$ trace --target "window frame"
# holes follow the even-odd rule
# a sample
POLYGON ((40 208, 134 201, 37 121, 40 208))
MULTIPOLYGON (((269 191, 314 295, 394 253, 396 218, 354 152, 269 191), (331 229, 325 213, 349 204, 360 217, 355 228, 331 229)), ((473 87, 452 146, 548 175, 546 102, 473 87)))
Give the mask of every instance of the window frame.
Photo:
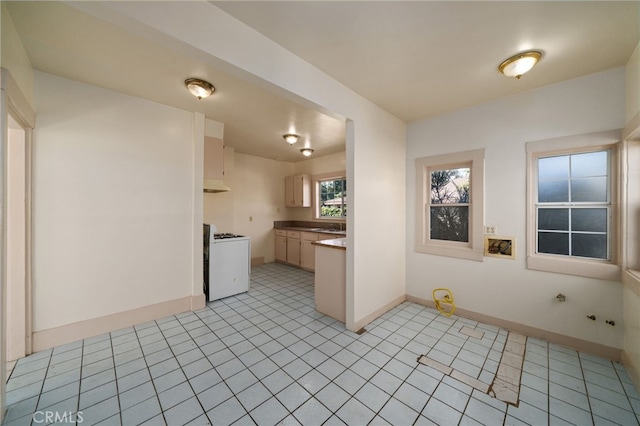
MULTIPOLYGON (((621 251, 620 224, 620 152, 621 136, 619 130, 609 131, 527 142, 526 146, 527 160, 527 265, 528 269, 594 278, 619 281, 621 277, 620 256, 621 251), (609 150, 609 186, 608 190, 609 202, 607 206, 610 210, 607 238, 609 239, 609 259, 600 259, 565 255, 541 253, 537 253, 537 227, 538 171, 537 162, 539 158, 600 151, 609 150)), ((566 208, 573 208, 570 202, 566 208)))
POLYGON ((416 224, 415 247, 416 252, 477 261, 483 261, 484 239, 483 227, 484 221, 484 169, 485 149, 478 149, 469 151, 419 158, 415 159, 416 169, 416 224), (431 189, 431 171, 456 169, 461 167, 470 168, 469 235, 468 242, 451 241, 431 239, 430 225, 431 189))
MULTIPOLYGON (((346 171, 339 171, 335 172, 325 173, 312 176, 312 194, 313 220, 339 222, 346 222, 348 216, 335 217, 337 216, 321 216, 320 213, 321 204, 319 199, 320 195, 319 185, 321 181, 338 180, 344 180, 348 188, 348 185, 346 171)), ((348 204, 346 204, 346 205, 348 209, 348 204)))

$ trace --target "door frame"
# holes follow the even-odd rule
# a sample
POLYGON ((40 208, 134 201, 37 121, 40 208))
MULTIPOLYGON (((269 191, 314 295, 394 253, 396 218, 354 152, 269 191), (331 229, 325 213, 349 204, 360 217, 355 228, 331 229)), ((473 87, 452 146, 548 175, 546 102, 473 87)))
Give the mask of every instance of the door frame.
POLYGON ((8 127, 9 115, 24 129, 25 135, 25 263, 25 355, 31 353, 32 315, 32 165, 33 143, 33 130, 35 126, 35 113, 20 88, 7 69, 3 68, 0 71, 0 163, 2 171, 0 175, 0 297, 1 303, 0 310, 1 319, 0 338, 0 419, 3 415, 5 406, 6 362, 7 344, 6 319, 7 293, 6 270, 6 208, 8 127))

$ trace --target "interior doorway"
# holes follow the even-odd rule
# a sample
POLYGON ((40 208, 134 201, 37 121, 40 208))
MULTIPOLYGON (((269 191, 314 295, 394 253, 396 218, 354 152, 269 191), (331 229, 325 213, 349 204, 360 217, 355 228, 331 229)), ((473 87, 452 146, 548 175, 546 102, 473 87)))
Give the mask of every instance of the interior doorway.
POLYGON ((30 295, 30 187, 30 148, 26 130, 9 111, 7 123, 8 135, 6 148, 5 225, 6 307, 6 360, 10 363, 30 353, 31 322, 30 295))

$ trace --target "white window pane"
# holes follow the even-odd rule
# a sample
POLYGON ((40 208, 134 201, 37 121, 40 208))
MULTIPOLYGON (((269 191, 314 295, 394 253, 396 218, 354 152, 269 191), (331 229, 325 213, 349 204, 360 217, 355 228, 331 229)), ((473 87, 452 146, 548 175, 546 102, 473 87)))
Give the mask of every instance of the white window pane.
POLYGON ((431 171, 431 204, 460 204, 469 203, 470 199, 470 178, 470 168, 459 168, 461 169, 439 170, 431 171))
POLYGON ((569 202, 569 191, 568 180, 563 180, 561 181, 543 181, 539 182, 538 189, 538 202, 569 202))
POLYGON ((569 175, 569 156, 559 156, 555 157, 540 158, 538 161, 538 180, 557 180, 568 179, 569 175))
POLYGON ((571 216, 572 231, 593 232, 607 232, 608 209, 604 208, 583 208, 581 209, 572 209, 571 216))
POLYGON ((538 211, 538 230, 558 230, 569 231, 569 209, 550 209, 540 208, 538 211))
POLYGON ((607 259, 607 236, 603 234, 572 234, 572 255, 574 256, 594 258, 603 259, 607 259))
POLYGON ((563 255, 569 255, 569 233, 538 232, 538 253, 556 254, 563 255))
POLYGON ((605 176, 607 175, 608 167, 608 151, 601 151, 599 152, 595 152, 579 154, 575 154, 571 156, 571 177, 582 177, 605 176))
POLYGON ((465 206, 432 206, 430 209, 430 238, 433 240, 441 240, 467 242, 469 241, 469 207, 465 206))
POLYGON ((607 195, 607 176, 597 177, 575 179, 571 179, 571 202, 606 202, 608 198, 607 195))

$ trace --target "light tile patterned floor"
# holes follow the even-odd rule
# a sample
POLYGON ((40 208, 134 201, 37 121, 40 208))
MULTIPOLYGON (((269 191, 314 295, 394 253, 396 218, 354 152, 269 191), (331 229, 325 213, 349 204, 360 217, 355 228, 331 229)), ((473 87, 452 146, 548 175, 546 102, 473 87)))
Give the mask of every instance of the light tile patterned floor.
POLYGON ((622 365, 537 339, 527 339, 519 407, 508 405, 417 361, 418 356, 429 353, 487 383, 492 380, 499 362, 507 331, 455 316, 448 318, 434 310, 405 302, 368 325, 366 334, 359 335, 345 330, 342 324, 315 312, 313 300, 313 274, 275 263, 253 268, 251 292, 210 304, 205 310, 174 316, 40 352, 18 361, 7 384, 7 412, 4 425, 40 425, 56 418, 84 425, 184 425, 226 424, 379 425, 453 425, 640 424, 640 398, 622 365), (467 335, 472 328, 484 333, 481 341, 467 335))

